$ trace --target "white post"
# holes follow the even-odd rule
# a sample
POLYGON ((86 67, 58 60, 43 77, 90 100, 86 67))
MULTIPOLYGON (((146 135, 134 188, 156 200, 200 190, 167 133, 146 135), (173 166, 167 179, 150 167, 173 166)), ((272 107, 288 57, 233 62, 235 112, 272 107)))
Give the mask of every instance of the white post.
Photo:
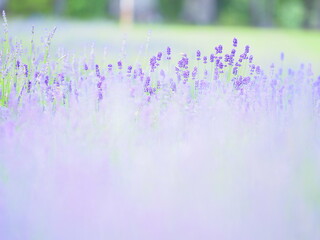
POLYGON ((120 21, 121 25, 132 25, 134 20, 134 0, 120 0, 120 21))

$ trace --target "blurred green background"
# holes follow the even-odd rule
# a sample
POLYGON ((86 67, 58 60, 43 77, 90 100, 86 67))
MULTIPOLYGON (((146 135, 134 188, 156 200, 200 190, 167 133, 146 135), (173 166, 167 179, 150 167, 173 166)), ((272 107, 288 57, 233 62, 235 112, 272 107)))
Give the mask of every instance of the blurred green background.
POLYGON ((35 16, 56 16, 68 18, 78 18, 82 19, 99 18, 114 20, 121 18, 120 9, 126 13, 131 10, 135 22, 143 22, 201 24, 231 26, 248 26, 271 27, 300 28, 311 28, 320 29, 320 0, 0 0, 0 9, 4 9, 12 16, 34 17, 35 16), (127 6, 133 3, 133 9, 127 6))
POLYGON ((90 52, 93 45, 99 58, 106 58, 105 60, 111 63, 123 58, 123 49, 126 49, 127 62, 138 62, 142 59, 149 59, 150 55, 165 50, 167 46, 171 46, 174 53, 178 58, 183 51, 192 57, 198 48, 205 54, 209 55, 217 44, 221 44, 232 47, 232 39, 236 36, 239 40, 241 49, 247 44, 252 47, 252 51, 258 64, 264 67, 269 67, 271 63, 280 63, 280 54, 284 51, 287 66, 294 67, 304 64, 312 64, 316 74, 320 74, 320 63, 319 59, 320 47, 320 0, 120 0, 76 0, 0 0, 0 7, 6 10, 9 21, 9 32, 14 39, 29 44, 31 36, 31 25, 36 27, 36 43, 41 46, 41 37, 46 35, 54 26, 58 27, 54 40, 53 49, 64 51, 63 49, 79 54, 86 54, 90 52), (123 23, 129 23, 129 27, 117 24, 123 18, 127 18, 123 23), (149 48, 148 52, 142 52, 147 40, 149 48), (130 25, 131 22, 139 23, 130 25))

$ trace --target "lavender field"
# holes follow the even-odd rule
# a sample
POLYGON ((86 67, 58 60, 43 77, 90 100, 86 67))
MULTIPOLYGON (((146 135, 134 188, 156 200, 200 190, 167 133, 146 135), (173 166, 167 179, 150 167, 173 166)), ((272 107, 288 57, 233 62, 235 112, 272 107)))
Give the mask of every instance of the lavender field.
POLYGON ((319 240, 320 236, 320 34, 312 31, 239 29, 216 27, 182 28, 140 25, 130 29, 120 29, 114 24, 73 22, 11 20, 7 22, 5 16, 1 35, 0 70, 0 240, 72 239, 83 240, 157 239, 282 240, 319 240))

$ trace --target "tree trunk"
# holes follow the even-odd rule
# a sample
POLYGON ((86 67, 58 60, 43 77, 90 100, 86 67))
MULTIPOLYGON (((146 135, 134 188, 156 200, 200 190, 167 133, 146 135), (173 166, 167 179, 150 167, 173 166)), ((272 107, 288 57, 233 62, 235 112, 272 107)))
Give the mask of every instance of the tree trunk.
POLYGON ((133 23, 134 19, 134 0, 120 0, 120 23, 124 25, 130 25, 133 23))
POLYGON ((316 28, 320 29, 320 1, 318 1, 316 0, 315 8, 316 10, 316 28))
POLYGON ((208 24, 214 22, 217 18, 217 0, 185 0, 183 10, 183 15, 186 21, 193 23, 200 24, 208 24))
POLYGON ((6 8, 7 0, 0 0, 0 10, 2 15, 2 11, 5 10, 6 10, 6 8))
POLYGON ((315 0, 303 0, 305 8, 305 15, 303 23, 303 27, 306 28, 312 28, 312 15, 313 9, 315 5, 315 3, 319 1, 320 0, 313 1, 315 0))
POLYGON ((107 1, 109 2, 108 6, 108 10, 111 16, 115 17, 119 17, 120 8, 120 4, 119 0, 111 0, 107 1))
POLYGON ((156 10, 157 4, 156 6, 157 2, 156 0, 109 0, 109 10, 111 15, 115 17, 119 17, 120 18, 120 22, 124 24, 129 24, 135 21, 145 22, 157 20, 158 14, 156 10))
POLYGON ((151 22, 157 20, 157 19, 159 16, 159 14, 157 10, 157 0, 135 0, 135 15, 134 15, 136 20, 142 22, 151 22))
POLYGON ((274 9, 275 5, 274 0, 250 0, 249 5, 250 13, 251 17, 251 21, 254 26, 264 26, 264 27, 273 25, 273 21, 274 9))
POLYGON ((274 19, 276 4, 276 0, 268 0, 264 1, 266 2, 266 26, 273 26, 274 24, 274 19))
POLYGON ((55 14, 59 16, 64 14, 66 5, 66 0, 55 0, 54 3, 54 10, 55 14))

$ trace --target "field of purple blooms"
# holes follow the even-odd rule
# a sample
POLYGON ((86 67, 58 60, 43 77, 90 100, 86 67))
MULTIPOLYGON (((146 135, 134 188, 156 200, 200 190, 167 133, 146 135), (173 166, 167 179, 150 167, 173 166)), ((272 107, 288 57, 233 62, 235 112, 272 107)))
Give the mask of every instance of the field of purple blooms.
MULTIPOLYGON (((271 60, 260 61, 276 44, 271 39, 256 57, 254 48, 242 42, 241 38, 230 38, 227 45, 214 44, 181 51, 175 49, 185 45, 183 39, 176 39, 173 31, 171 37, 174 46, 161 42, 158 49, 151 47, 153 39, 150 33, 141 43, 135 55, 127 47, 131 39, 126 39, 105 51, 92 45, 87 50, 85 45, 80 49, 79 38, 69 49, 55 46, 56 27, 42 37, 36 34, 38 28, 30 27, 30 41, 22 41, 11 34, 4 14, 4 21, 0 52, 0 240, 73 239, 81 240, 130 239, 177 239, 266 240, 301 239, 318 240, 320 235, 320 87, 319 62, 300 62, 281 52, 271 60)), ((296 52, 308 52, 308 46, 302 45, 296 52)))

